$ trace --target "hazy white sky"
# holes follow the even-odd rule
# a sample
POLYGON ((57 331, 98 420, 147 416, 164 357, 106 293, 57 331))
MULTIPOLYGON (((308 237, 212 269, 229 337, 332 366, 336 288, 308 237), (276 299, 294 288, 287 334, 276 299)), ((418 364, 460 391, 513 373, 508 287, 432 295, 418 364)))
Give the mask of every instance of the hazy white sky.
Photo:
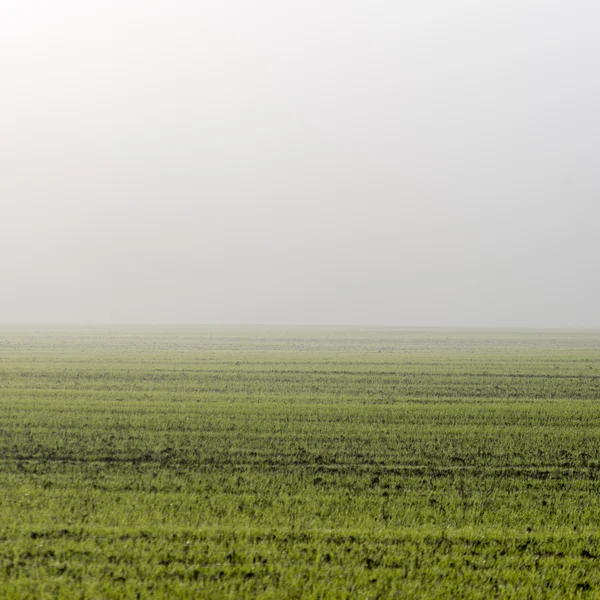
POLYGON ((600 112, 600 3, 594 0, 255 0, 52 0, 2 0, 0 10, 0 323, 262 323, 535 326, 600 326, 600 112))

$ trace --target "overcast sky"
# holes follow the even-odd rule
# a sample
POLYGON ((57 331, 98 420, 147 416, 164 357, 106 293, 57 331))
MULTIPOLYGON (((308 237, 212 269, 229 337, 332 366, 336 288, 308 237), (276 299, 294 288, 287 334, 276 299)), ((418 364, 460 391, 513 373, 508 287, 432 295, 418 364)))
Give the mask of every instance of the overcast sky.
POLYGON ((0 10, 0 323, 235 323, 536 326, 600 326, 600 3, 594 0, 213 0, 2 0, 0 10))

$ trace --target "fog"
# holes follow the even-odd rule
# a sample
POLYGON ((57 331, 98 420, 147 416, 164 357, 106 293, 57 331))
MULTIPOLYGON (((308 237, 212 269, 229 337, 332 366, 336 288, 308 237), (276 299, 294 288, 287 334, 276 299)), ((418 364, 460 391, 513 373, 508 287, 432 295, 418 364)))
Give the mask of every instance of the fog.
POLYGON ((331 325, 600 327, 600 187, 598 161, 600 86, 600 4, 591 0, 380 0, 321 1, 61 0, 3 0, 0 13, 0 324, 270 323, 331 325))

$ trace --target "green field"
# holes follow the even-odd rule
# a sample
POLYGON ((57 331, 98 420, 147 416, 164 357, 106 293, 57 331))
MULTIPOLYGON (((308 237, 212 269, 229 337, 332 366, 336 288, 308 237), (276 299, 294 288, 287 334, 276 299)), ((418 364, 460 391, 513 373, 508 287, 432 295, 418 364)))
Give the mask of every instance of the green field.
POLYGON ((5 598, 539 598, 600 597, 600 332, 285 328, 5 328, 0 328, 0 597, 5 598))

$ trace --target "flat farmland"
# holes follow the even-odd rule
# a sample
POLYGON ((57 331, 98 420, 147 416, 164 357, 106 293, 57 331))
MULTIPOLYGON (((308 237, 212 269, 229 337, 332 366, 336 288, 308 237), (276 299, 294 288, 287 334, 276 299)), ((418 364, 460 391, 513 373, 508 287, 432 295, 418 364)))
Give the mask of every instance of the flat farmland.
POLYGON ((591 598, 600 596, 600 331, 580 331, 204 327, 4 328, 0 328, 0 598, 591 598))

